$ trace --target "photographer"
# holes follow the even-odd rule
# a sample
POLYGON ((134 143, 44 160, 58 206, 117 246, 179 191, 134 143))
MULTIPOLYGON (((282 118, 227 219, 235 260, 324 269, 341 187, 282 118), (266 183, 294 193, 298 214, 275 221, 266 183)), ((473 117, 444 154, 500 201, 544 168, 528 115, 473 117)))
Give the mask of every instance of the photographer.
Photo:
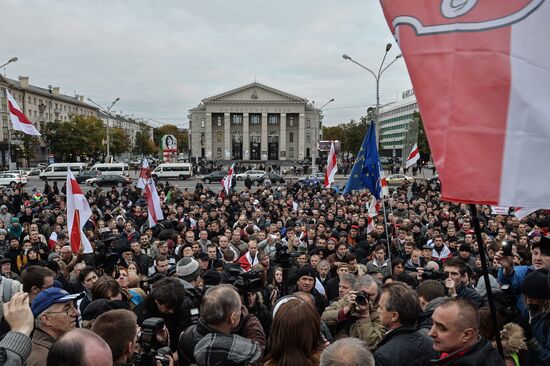
POLYGON ((377 310, 378 290, 378 284, 369 274, 358 278, 354 286, 354 290, 349 292, 348 295, 330 305, 323 313, 321 318, 331 329, 336 339, 350 336, 358 338, 366 342, 370 350, 374 350, 379 342, 383 337, 386 330, 380 321, 380 317, 377 310))

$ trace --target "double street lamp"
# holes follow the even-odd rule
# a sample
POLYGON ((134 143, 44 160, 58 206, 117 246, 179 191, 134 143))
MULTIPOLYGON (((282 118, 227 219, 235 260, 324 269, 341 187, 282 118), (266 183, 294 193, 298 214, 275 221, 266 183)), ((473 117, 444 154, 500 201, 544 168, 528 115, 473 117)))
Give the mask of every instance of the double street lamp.
POLYGON ((389 64, 384 67, 384 64, 389 51, 392 47, 392 43, 388 43, 386 46, 384 55, 381 63, 378 69, 378 72, 376 73, 369 68, 356 61, 346 54, 343 54, 342 57, 346 60, 348 60, 366 70, 374 77, 376 84, 376 110, 374 115, 376 126, 376 140, 378 146, 379 140, 379 126, 378 124, 380 104, 380 82, 382 74, 399 59, 403 56, 401 54, 397 55, 389 64))
POLYGON ((5 67, 6 66, 11 63, 15 62, 19 59, 16 57, 14 57, 12 58, 5 63, 0 66, 0 70, 2 68, 4 68, 4 76, 6 76, 6 72, 5 67))
POLYGON ((121 99, 117 97, 111 104, 109 108, 105 109, 97 103, 90 98, 87 98, 88 102, 89 101, 96 106, 103 112, 107 115, 106 132, 106 158, 109 159, 110 155, 110 129, 109 131, 110 125, 110 113, 115 104, 121 99))

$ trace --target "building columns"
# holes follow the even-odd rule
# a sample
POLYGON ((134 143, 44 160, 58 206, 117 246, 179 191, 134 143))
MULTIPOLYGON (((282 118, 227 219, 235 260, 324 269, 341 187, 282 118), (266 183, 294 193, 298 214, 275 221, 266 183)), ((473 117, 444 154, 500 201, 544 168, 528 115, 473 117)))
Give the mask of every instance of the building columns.
POLYGON ((243 113, 243 134, 242 138, 243 148, 243 160, 249 160, 250 156, 249 149, 250 149, 249 136, 249 114, 247 113, 243 113))
POLYGON ((268 160, 268 138, 267 117, 267 113, 262 113, 261 120, 261 160, 268 160))
POLYGON ((230 123, 230 113, 224 113, 224 151, 222 155, 222 159, 226 160, 230 160, 231 158, 231 144, 230 123))
POLYGON ((205 130, 205 141, 204 145, 205 149, 205 153, 206 159, 210 159, 209 160, 213 158, 213 154, 212 149, 213 144, 212 123, 212 117, 211 113, 206 113, 205 130))
POLYGON ((281 112, 280 117, 280 127, 279 148, 279 159, 282 160, 286 160, 286 153, 287 155, 286 148, 286 141, 287 137, 286 128, 287 121, 286 120, 286 114, 281 112))
POLYGON ((299 114, 298 135, 298 160, 301 160, 305 158, 305 114, 301 113, 299 114))

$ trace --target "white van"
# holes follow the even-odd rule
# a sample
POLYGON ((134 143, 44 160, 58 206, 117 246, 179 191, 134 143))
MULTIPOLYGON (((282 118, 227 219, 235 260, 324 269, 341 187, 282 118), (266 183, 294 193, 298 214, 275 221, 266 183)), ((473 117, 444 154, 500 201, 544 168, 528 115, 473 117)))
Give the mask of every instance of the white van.
POLYGON ((176 179, 183 180, 192 177, 193 174, 192 165, 191 163, 163 163, 158 166, 152 173, 153 178, 158 179, 176 179))
POLYGON ((124 163, 97 163, 89 170, 93 170, 101 172, 101 174, 106 175, 111 174, 117 174, 127 176, 129 176, 129 169, 128 164, 124 163))
POLYGON ((39 174, 40 179, 45 181, 50 180, 62 180, 66 179, 67 173, 69 166, 74 176, 78 175, 80 171, 86 170, 88 164, 84 163, 54 163, 49 165, 46 169, 39 174))

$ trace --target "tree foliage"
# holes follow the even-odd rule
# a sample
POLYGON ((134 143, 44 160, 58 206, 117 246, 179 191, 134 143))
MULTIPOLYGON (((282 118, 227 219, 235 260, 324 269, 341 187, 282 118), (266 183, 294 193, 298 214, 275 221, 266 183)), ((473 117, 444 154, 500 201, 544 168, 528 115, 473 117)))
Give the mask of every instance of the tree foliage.
POLYGON ((17 146, 17 154, 26 161, 26 166, 30 166, 30 160, 36 156, 36 148, 40 143, 40 139, 36 136, 29 135, 18 131, 14 131, 14 138, 22 143, 17 146))
POLYGON ((130 138, 122 128, 114 127, 116 128, 110 128, 110 153, 114 156, 127 152, 131 144, 130 138))
POLYGON ((431 151, 423 123, 422 118, 419 112, 414 112, 413 118, 418 118, 418 148, 423 160, 428 160, 431 154, 431 151))
POLYGON ((359 122, 352 120, 348 123, 347 123, 329 127, 323 127, 323 139, 328 140, 339 140, 341 143, 341 151, 344 152, 357 153, 361 146, 369 125, 365 118, 359 122))
POLYGON ((173 135, 176 137, 178 145, 178 152, 187 152, 189 148, 188 132, 186 130, 180 131, 177 126, 169 124, 153 129, 153 138, 156 146, 160 146, 162 136, 169 134, 173 135))
POLYGON ((136 133, 135 140, 135 145, 133 151, 134 154, 139 155, 145 155, 145 156, 153 154, 157 151, 157 147, 156 147, 154 142, 149 137, 149 127, 144 126, 136 133))

